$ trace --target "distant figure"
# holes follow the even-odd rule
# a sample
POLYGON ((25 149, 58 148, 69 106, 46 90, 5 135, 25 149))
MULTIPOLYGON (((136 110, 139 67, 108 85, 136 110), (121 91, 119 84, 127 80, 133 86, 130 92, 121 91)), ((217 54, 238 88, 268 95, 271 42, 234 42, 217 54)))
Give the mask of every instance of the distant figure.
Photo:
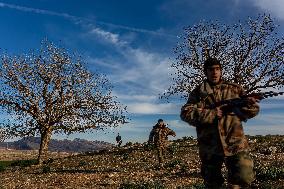
POLYGON ((176 136, 175 132, 167 127, 162 119, 159 119, 158 122, 153 128, 150 133, 149 137, 148 144, 154 144, 155 149, 156 147, 159 163, 159 164, 162 169, 164 161, 165 150, 167 146, 167 140, 169 135, 176 136))
POLYGON ((120 134, 119 136, 119 132, 118 135, 116 137, 116 141, 118 145, 118 147, 120 147, 122 143, 122 140, 120 134))

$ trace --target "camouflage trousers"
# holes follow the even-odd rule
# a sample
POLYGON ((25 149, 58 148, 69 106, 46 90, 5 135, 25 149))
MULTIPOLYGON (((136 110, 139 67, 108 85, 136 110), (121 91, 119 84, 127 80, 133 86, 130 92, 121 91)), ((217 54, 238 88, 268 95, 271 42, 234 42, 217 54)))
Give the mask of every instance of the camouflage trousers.
POLYGON ((116 143, 118 143, 118 147, 120 147, 122 143, 122 140, 121 140, 116 143))
POLYGON ((156 148, 158 159, 160 165, 161 167, 164 163, 164 159, 165 153, 166 150, 164 146, 157 146, 156 148))
POLYGON ((201 159, 202 164, 201 167, 201 172, 206 188, 213 189, 217 189, 222 188, 224 181, 221 171, 224 162, 228 171, 228 183, 231 185, 244 187, 248 186, 253 182, 255 178, 255 174, 253 168, 253 161, 247 152, 239 152, 239 153, 232 156, 225 157, 220 155, 212 156, 212 158, 208 159, 201 159))

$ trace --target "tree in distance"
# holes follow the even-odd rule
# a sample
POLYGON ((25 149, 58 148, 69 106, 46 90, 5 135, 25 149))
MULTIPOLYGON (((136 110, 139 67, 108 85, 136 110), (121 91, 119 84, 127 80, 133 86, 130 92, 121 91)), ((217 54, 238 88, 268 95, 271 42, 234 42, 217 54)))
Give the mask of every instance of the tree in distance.
POLYGON ((12 120, 7 119, 3 122, 5 126, 13 136, 21 136, 41 135, 41 141, 38 158, 38 163, 41 164, 47 157, 47 153, 49 142, 53 133, 61 133, 70 134, 74 132, 79 132, 92 131, 96 129, 103 129, 107 127, 114 127, 124 123, 128 119, 125 117, 126 109, 117 100, 116 96, 112 95, 112 87, 109 80, 103 75, 98 73, 92 73, 85 68, 81 57, 67 52, 64 48, 55 46, 53 43, 47 40, 43 40, 39 51, 17 56, 2 55, 0 67, 0 107, 7 112, 12 120))
POLYGON ((279 90, 283 88, 284 80, 284 41, 283 37, 280 38, 276 32, 277 27, 271 17, 267 15, 261 15, 254 19, 249 19, 242 23, 241 21, 234 25, 221 24, 217 21, 202 21, 195 25, 184 28, 184 32, 180 38, 181 40, 177 45, 174 51, 176 57, 171 66, 175 71, 172 75, 173 82, 165 93, 160 96, 167 99, 172 96, 178 96, 183 98, 187 98, 188 92, 192 91, 197 86, 204 80, 203 63, 208 57, 214 57, 220 60, 222 64, 223 75, 223 79, 232 82, 239 84, 244 88, 247 93, 254 92, 259 92, 263 90, 273 89, 279 90))

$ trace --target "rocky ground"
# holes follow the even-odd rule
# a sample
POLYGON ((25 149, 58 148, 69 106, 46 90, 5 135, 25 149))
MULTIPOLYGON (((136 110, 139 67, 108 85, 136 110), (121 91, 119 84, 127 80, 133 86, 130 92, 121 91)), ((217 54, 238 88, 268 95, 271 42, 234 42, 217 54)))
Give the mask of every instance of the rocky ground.
MULTIPOLYGON (((8 166, 3 164, 9 160, 25 159, 32 159, 36 158, 36 152, 23 152, 17 157, 14 152, 13 158, 8 158, 8 151, 5 158, 3 155, 5 153, 1 151, 0 160, 0 187, 7 189, 13 188, 17 189, 54 188, 62 189, 63 188, 77 189, 82 188, 164 188, 204 188, 200 174, 200 162, 198 158, 198 150, 196 144, 196 140, 184 137, 183 139, 172 141, 167 154, 167 160, 164 169, 159 169, 157 163, 157 158, 153 150, 144 144, 129 144, 126 146, 109 150, 79 154, 54 153, 50 155, 51 159, 42 166, 33 165, 31 160, 23 162, 16 161, 8 166)), ((252 187, 253 188, 273 189, 284 188, 284 136, 256 136, 250 137, 251 154, 254 159, 257 178, 252 187)), ((226 174, 225 167, 222 173, 226 174)))

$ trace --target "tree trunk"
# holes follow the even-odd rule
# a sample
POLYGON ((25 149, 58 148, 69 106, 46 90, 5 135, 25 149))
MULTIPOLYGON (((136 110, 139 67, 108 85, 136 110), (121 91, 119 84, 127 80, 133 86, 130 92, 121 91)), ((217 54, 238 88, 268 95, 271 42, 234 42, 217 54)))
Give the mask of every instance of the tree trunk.
POLYGON ((48 146, 51 138, 52 132, 53 131, 49 129, 45 129, 42 133, 41 131, 41 140, 39 152, 38 158, 37 161, 38 159, 38 164, 42 164, 44 160, 46 160, 48 156, 47 154, 48 150, 48 146))

